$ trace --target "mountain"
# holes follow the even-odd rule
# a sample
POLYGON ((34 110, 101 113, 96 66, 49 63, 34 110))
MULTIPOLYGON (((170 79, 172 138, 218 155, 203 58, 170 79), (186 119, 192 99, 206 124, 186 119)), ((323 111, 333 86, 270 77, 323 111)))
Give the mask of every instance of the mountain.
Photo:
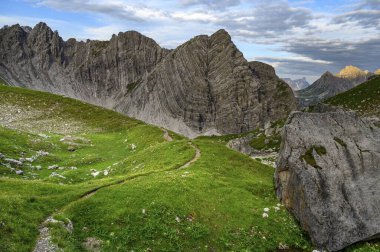
POLYGON ((354 79, 367 78, 369 71, 367 70, 361 70, 360 68, 350 65, 348 66, 347 66, 341 70, 340 71, 336 76, 341 77, 339 78, 354 79))
POLYGON ((295 94, 299 102, 300 106, 304 107, 306 106, 315 104, 320 101, 331 97, 348 90, 368 80, 374 74, 367 71, 360 70, 359 68, 352 66, 347 66, 335 75, 329 72, 325 72, 320 78, 311 85, 304 89, 296 91, 295 94))
POLYGON ((331 105, 343 108, 348 110, 352 110, 362 115, 369 116, 376 116, 380 118, 380 77, 379 76, 372 78, 368 81, 357 86, 345 92, 339 94, 324 101, 325 104, 331 105))
POLYGON ((45 23, 39 23, 32 29, 14 25, 0 29, 0 75, 9 85, 26 87, 64 95, 109 108, 152 124, 162 126, 190 137, 211 134, 225 134, 246 132, 284 118, 297 107, 295 97, 288 85, 277 77, 272 67, 261 62, 248 62, 234 44, 226 31, 221 30, 210 36, 202 35, 194 38, 173 50, 163 49, 153 40, 133 31, 113 35, 110 41, 78 41, 71 39, 64 41, 57 32, 53 32, 45 23))
POLYGON ((378 69, 374 72, 376 75, 380 75, 380 69, 378 69))
POLYGON ((300 90, 305 88, 309 86, 310 85, 307 81, 305 77, 304 77, 300 79, 291 80, 293 79, 287 78, 283 78, 282 80, 286 82, 292 89, 296 91, 296 90, 300 90))

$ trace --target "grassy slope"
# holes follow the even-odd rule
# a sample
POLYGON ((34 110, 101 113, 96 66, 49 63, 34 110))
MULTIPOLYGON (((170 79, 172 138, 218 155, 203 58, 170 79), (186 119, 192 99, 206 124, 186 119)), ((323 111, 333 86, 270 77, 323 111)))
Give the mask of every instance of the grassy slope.
POLYGON ((128 118, 113 112, 63 97, 23 89, 0 86, 0 102, 46 110, 52 108, 54 113, 50 113, 51 122, 73 118, 86 126, 74 135, 86 138, 91 143, 82 145, 74 152, 67 151, 67 146, 59 140, 64 136, 53 132, 40 132, 51 136, 46 138, 30 133, 0 127, 0 152, 8 157, 19 158, 22 151, 27 158, 40 150, 49 151, 49 156, 36 159, 33 165, 42 165, 42 171, 29 171, 27 167, 17 167, 26 171, 23 176, 12 174, 7 167, 0 165, 0 251, 31 251, 38 234, 38 227, 47 216, 54 214, 57 219, 68 217, 74 224, 74 231, 71 235, 59 225, 53 225, 53 239, 66 251, 83 251, 83 241, 90 236, 102 240, 102 250, 107 251, 124 251, 129 248, 138 251, 150 249, 161 251, 196 250, 231 250, 276 251, 280 243, 299 250, 311 250, 310 245, 288 213, 281 207, 279 211, 274 211, 277 201, 274 195, 272 181, 273 169, 225 147, 225 141, 217 138, 201 138, 194 141, 202 152, 201 158, 186 169, 176 169, 194 156, 194 150, 185 139, 172 133, 174 141, 166 142, 160 129, 128 118), (66 179, 50 178, 51 171, 45 168, 53 164, 64 166, 77 166, 77 170, 58 170, 66 179), (122 180, 126 182, 100 189, 91 197, 80 199, 81 195, 103 185, 109 185, 122 180), (92 169, 103 170, 111 165, 111 172, 108 176, 100 175, 94 179, 90 174, 92 169), (270 208, 268 219, 262 217, 264 207, 270 208), (136 151, 131 148, 132 142, 137 146, 136 151))
POLYGON ((350 90, 328 99, 325 103, 330 104, 336 106, 340 106, 347 109, 355 110, 364 115, 371 115, 380 116, 380 77, 377 77, 360 85, 350 90))

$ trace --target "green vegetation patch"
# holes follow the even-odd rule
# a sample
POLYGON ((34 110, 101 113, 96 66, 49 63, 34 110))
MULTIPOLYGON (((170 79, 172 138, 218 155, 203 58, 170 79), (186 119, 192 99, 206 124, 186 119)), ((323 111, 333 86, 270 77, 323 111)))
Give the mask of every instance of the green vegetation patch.
POLYGON ((0 75, 0 85, 7 85, 7 84, 0 75))
POLYGON ((300 156, 300 160, 303 160, 308 164, 314 167, 315 168, 321 169, 321 167, 317 165, 317 163, 314 157, 313 152, 314 151, 320 156, 327 154, 325 147, 321 146, 313 146, 308 149, 307 150, 304 154, 300 156))
POLYGON ((341 139, 337 137, 334 137, 334 141, 335 141, 341 145, 341 146, 346 148, 347 146, 347 144, 341 139))
POLYGON ((281 140, 281 136, 280 134, 276 134, 267 137, 264 133, 261 134, 253 138, 250 142, 250 146, 255 149, 258 150, 267 150, 271 149, 274 151, 278 151, 280 146, 281 140))
POLYGON ((129 93, 133 91, 137 86, 141 84, 142 80, 140 80, 142 79, 138 80, 134 82, 128 84, 127 87, 127 93, 129 93))

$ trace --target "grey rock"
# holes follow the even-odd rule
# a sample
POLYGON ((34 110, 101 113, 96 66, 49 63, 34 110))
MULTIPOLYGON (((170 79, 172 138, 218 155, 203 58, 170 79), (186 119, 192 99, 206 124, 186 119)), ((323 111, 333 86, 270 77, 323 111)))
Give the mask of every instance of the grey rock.
POLYGON ((352 112, 301 113, 296 111, 289 118, 283 130, 283 140, 279 156, 277 169, 275 174, 276 190, 277 195, 283 203, 295 216, 299 221, 303 229, 308 232, 314 244, 320 248, 332 251, 340 250, 349 245, 360 241, 372 239, 380 236, 380 129, 367 120, 359 117, 352 112))
POLYGON ((255 137, 251 134, 248 134, 247 136, 230 140, 227 144, 227 148, 228 147, 242 153, 247 155, 251 155, 255 151, 250 145, 251 140, 255 137))
POLYGON ((18 175, 23 175, 24 173, 25 172, 21 170, 17 170, 14 172, 18 175))
POLYGON ((277 77, 274 70, 271 66, 258 62, 248 62, 234 44, 226 31, 221 30, 210 36, 200 35, 171 51, 162 48, 153 40, 144 36, 137 32, 131 31, 112 36, 111 41, 90 41, 83 42, 72 39, 65 41, 44 23, 39 23, 30 31, 16 25, 0 29, 0 75, 10 85, 27 87, 64 95, 112 109, 144 121, 167 128, 190 137, 215 134, 239 133, 262 127, 269 121, 274 121, 285 118, 297 105, 292 91, 288 85, 277 77))
POLYGON ((52 172, 50 176, 48 177, 57 177, 62 179, 66 179, 67 178, 62 175, 56 172, 52 172))
POLYGON ((7 162, 18 166, 22 166, 23 162, 21 161, 9 158, 6 158, 3 160, 7 162))
POLYGON ((49 168, 47 169, 51 170, 55 170, 59 168, 59 166, 57 165, 52 165, 47 167, 49 168))

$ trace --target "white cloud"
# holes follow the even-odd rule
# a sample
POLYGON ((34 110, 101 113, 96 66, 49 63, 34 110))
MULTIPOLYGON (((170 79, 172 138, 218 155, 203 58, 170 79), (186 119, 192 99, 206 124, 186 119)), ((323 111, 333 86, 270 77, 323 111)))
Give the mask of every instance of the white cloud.
MULTIPOLYGON (((8 15, 0 16, 0 25, 19 23, 32 26, 40 21, 46 22, 54 29, 58 29, 65 39, 72 36, 82 39, 87 38, 105 40, 121 31, 136 30, 154 39, 162 46, 173 48, 193 37, 200 34, 210 34, 221 28, 227 29, 235 42, 250 43, 254 45, 266 46, 270 52, 270 57, 261 59, 275 65, 284 74, 292 74, 301 73, 315 76, 329 67, 336 68, 343 64, 358 64, 362 61, 364 66, 370 69, 377 64, 372 58, 378 48, 372 41, 379 40, 380 20, 380 0, 351 0, 350 4, 334 5, 334 10, 327 9, 315 11, 304 6, 315 6, 320 1, 306 0, 291 1, 287 0, 166 0, 159 1, 150 0, 30 0, 37 6, 42 6, 65 12, 82 13, 89 13, 96 20, 95 24, 85 26, 79 21, 74 20, 70 22, 41 18, 19 17, 8 15), (354 51, 359 51, 362 56, 358 56, 354 51), (279 57, 275 55, 291 55, 284 57, 279 57), (364 47, 371 48, 371 51, 366 51, 364 47)), ((254 58, 255 52, 253 48, 249 53, 242 51, 254 58)), ((244 50, 250 50, 248 46, 244 50)))
POLYGON ((89 39, 100 40, 110 40, 113 34, 117 34, 122 31, 122 27, 117 25, 107 25, 109 26, 95 27, 88 27, 84 28, 84 32, 83 36, 89 39))

